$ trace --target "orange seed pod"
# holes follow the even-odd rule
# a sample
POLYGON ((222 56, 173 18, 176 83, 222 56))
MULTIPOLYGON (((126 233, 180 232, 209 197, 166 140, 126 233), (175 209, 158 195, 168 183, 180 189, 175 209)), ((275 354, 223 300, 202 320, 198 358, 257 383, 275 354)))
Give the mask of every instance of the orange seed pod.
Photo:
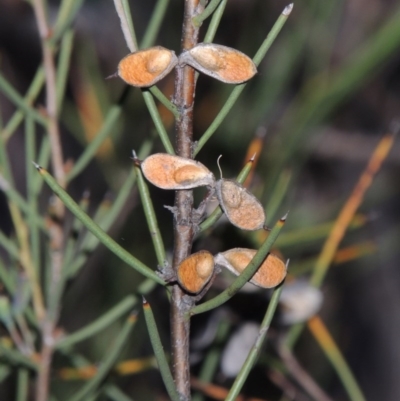
POLYGON ((148 49, 142 50, 129 54, 121 60, 118 66, 118 75, 128 84, 137 87, 150 87, 163 78, 177 65, 178 60, 174 52, 160 46, 156 46, 148 49))
POLYGON ((175 190, 195 188, 201 186, 214 185, 215 181, 214 174, 202 164, 194 160, 172 155, 161 153, 148 156, 141 164, 141 169, 147 180, 159 188, 175 190))
POLYGON ((249 80, 256 74, 257 68, 251 59, 243 53, 235 49, 220 45, 209 43, 201 43, 180 55, 179 62, 188 64, 199 71, 223 82, 233 84, 238 84, 249 80))
MULTIPOLYGON (((253 284, 263 288, 273 288, 280 284, 286 276, 287 270, 285 263, 274 254, 270 253, 261 265, 250 281, 253 284)), ((214 259, 215 263, 226 268, 236 275, 238 276, 249 264, 257 251, 252 249, 242 248, 234 248, 225 252, 217 254, 214 259)))
POLYGON ((188 292, 196 294, 200 292, 209 281, 214 271, 214 259, 211 253, 207 251, 198 251, 182 261, 178 267, 177 276, 179 284, 188 292))
POLYGON ((222 179, 216 183, 216 194, 221 207, 231 223, 241 229, 253 231, 263 228, 265 221, 265 213, 262 205, 257 198, 241 185, 237 182, 232 180, 222 179))

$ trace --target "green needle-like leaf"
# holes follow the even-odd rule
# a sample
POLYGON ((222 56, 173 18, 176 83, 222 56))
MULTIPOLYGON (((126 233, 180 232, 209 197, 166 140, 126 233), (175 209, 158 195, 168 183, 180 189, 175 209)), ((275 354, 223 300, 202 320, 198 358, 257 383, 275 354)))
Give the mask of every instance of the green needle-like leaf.
POLYGON ((106 233, 85 213, 81 210, 76 202, 70 197, 68 193, 61 188, 53 177, 44 169, 37 165, 35 165, 41 175, 49 186, 55 193, 63 201, 65 205, 77 218, 81 220, 88 230, 93 234, 109 249, 116 255, 130 266, 145 276, 152 279, 160 284, 165 285, 165 283, 156 273, 133 256, 117 243, 106 233))
POLYGON ((131 315, 127 320, 125 324, 122 328, 119 334, 114 343, 111 347, 107 349, 105 357, 101 364, 100 364, 96 375, 82 387, 80 391, 74 396, 70 398, 70 401, 74 401, 87 400, 91 393, 95 391, 115 363, 122 349, 125 344, 132 329, 137 320, 136 315, 131 315))
POLYGON ((234 401, 237 397, 243 386, 252 368, 256 362, 270 325, 278 304, 279 298, 283 288, 283 282, 277 287, 275 288, 269 304, 264 318, 261 324, 259 334, 242 367, 234 382, 228 395, 225 399, 225 401, 234 401))
POLYGON ((138 186, 139 191, 147 222, 150 233, 153 243, 154 248, 156 253, 157 259, 159 266, 164 266, 166 261, 166 257, 164 245, 152 202, 148 188, 141 171, 139 167, 135 166, 135 171, 137 176, 138 186))
POLYGON ((123 299, 122 301, 96 320, 79 330, 71 334, 66 336, 59 341, 56 345, 56 349, 64 349, 68 348, 77 343, 83 341, 110 326, 114 322, 127 312, 132 309, 137 302, 137 298, 131 295, 123 299))
POLYGON ((171 373, 164 351, 158 331, 157 327, 152 310, 148 302, 143 298, 143 307, 145 319, 154 353, 159 367, 160 372, 168 393, 172 401, 180 401, 180 398, 175 386, 174 380, 171 373))

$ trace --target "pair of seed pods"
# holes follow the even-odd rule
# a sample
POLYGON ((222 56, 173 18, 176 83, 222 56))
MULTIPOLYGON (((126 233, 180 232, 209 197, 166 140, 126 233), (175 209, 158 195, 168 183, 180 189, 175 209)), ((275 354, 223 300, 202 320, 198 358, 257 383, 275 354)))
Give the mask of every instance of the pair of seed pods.
MULTIPOLYGON (((180 263, 177 270, 177 278, 179 283, 186 291, 196 294, 200 292, 207 284, 213 275, 215 264, 226 268, 237 276, 241 274, 251 261, 255 255, 257 251, 252 249, 242 248, 234 248, 218 254, 214 256, 208 251, 200 251, 191 255, 180 263)), ((280 284, 286 276, 287 268, 284 262, 274 254, 270 253, 261 265, 250 281, 254 285, 264 288, 273 288, 280 284)))
MULTIPOLYGON (((218 200, 222 209, 231 223, 241 229, 246 230, 256 230, 264 227, 265 217, 264 209, 256 197, 234 180, 221 179, 216 182, 214 176, 210 170, 198 161, 172 155, 159 153, 147 157, 141 164, 141 168, 144 175, 152 184, 162 189, 176 190, 191 189, 201 186, 208 186, 215 187, 218 200)), ((178 281, 183 288, 192 293, 198 293, 209 281, 213 273, 215 264, 225 267, 238 276, 250 262, 257 250, 241 248, 235 248, 219 254, 214 257, 208 251, 200 251, 188 257, 179 265, 177 275, 178 281)), ((272 288, 279 284, 286 275, 286 265, 276 256, 270 253, 250 282, 264 288, 272 288)))
POLYGON ((257 71, 256 67, 252 60, 244 54, 235 49, 220 45, 205 43, 201 43, 191 49, 184 52, 178 58, 174 51, 158 46, 132 53, 121 60, 118 66, 117 75, 124 80, 127 84, 137 87, 150 87, 166 76, 177 64, 182 65, 186 64, 207 75, 226 83, 237 84, 247 81, 255 75, 257 71))
POLYGON ((190 189, 202 186, 206 186, 215 187, 217 198, 222 209, 230 222, 237 227, 244 230, 257 230, 264 227, 265 219, 265 213, 263 207, 256 197, 240 184, 235 181, 226 179, 221 179, 216 182, 214 176, 210 170, 201 163, 197 161, 177 156, 160 153, 147 157, 141 164, 141 169, 147 180, 159 188, 173 190, 190 189))

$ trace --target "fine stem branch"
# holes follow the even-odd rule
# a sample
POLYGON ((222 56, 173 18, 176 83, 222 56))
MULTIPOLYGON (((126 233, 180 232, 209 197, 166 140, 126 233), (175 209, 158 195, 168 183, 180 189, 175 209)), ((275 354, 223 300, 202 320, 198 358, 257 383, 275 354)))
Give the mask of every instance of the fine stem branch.
MULTIPOLYGON (((190 399, 189 345, 189 337, 190 325, 189 320, 184 318, 186 314, 194 304, 194 299, 188 295, 176 284, 173 288, 171 303, 171 343, 173 374, 177 390, 181 397, 185 401, 190 399)), ((176 154, 182 157, 193 158, 193 111, 196 80, 195 70, 188 66, 178 66, 176 70, 174 100, 180 113, 176 121, 175 129, 176 133, 176 154)), ((178 265, 190 254, 195 231, 192 220, 193 206, 193 192, 189 190, 176 191, 175 202, 176 212, 174 218, 174 244, 173 267, 176 272, 178 265)), ((192 23, 192 18, 203 10, 199 0, 187 0, 185 4, 182 35, 182 52, 190 49, 197 44, 199 30, 192 23)))
MULTIPOLYGON (((42 346, 36 391, 36 401, 44 401, 48 400, 50 371, 54 347, 54 334, 58 319, 60 295, 62 288, 63 247, 64 243, 63 223, 65 212, 65 206, 58 198, 52 207, 53 215, 50 224, 50 267, 51 287, 49 291, 48 308, 42 322, 42 346)), ((48 120, 47 131, 50 142, 52 167, 58 184, 62 188, 66 188, 66 177, 64 167, 63 155, 58 122, 58 115, 57 82, 54 47, 51 43, 52 30, 49 23, 44 0, 33 0, 33 6, 41 43, 45 77, 46 99, 46 111, 48 120)))

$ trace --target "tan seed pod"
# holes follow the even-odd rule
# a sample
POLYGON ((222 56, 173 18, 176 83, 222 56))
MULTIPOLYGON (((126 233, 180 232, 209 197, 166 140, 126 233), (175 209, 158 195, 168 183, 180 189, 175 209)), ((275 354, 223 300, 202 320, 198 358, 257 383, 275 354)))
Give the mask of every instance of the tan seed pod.
POLYGON ((257 230, 263 228, 265 221, 265 213, 262 205, 257 198, 241 185, 235 181, 226 179, 221 179, 216 184, 216 194, 221 207, 231 223, 241 229, 246 230, 257 230))
POLYGON ((201 186, 214 185, 215 181, 214 174, 202 164, 194 160, 168 154, 158 153, 147 157, 141 164, 142 171, 146 178, 154 185, 160 188, 174 190, 189 189, 201 186))
POLYGON ((212 254, 207 251, 198 251, 182 261, 178 268, 177 275, 179 284, 188 292, 196 294, 200 292, 209 281, 214 271, 214 259, 212 254))
POLYGON ((129 54, 121 60, 118 66, 118 75, 128 84, 137 87, 150 87, 167 75, 177 64, 178 60, 174 52, 160 46, 156 46, 148 49, 142 50, 129 54))
MULTIPOLYGON (((286 276, 287 270, 285 263, 274 254, 270 253, 266 258, 250 281, 251 283, 263 288, 273 288, 280 284, 286 276)), ((237 276, 248 266, 257 251, 252 249, 242 248, 236 248, 217 254, 214 259, 216 264, 225 267, 237 276)))
POLYGON ((199 71, 223 82, 233 84, 237 84, 250 80, 257 72, 257 68, 251 59, 243 53, 235 49, 220 45, 209 43, 201 43, 180 55, 179 62, 188 64, 199 71))

